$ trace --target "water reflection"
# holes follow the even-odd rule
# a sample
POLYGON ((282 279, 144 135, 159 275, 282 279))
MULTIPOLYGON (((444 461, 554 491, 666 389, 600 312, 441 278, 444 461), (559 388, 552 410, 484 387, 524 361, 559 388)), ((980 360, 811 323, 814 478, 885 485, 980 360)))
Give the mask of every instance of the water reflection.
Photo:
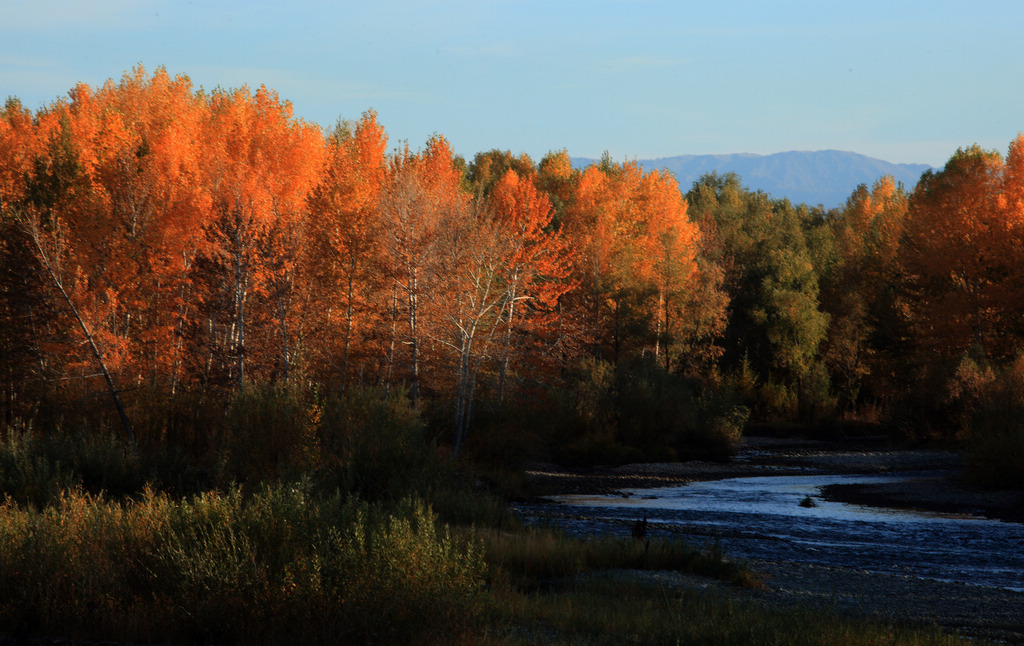
POLYGON ((831 475, 746 477, 654 489, 626 490, 627 496, 558 496, 558 505, 522 507, 523 514, 534 517, 545 515, 549 521, 578 533, 612 533, 627 536, 636 518, 648 517, 651 535, 671 534, 691 536, 698 543, 717 539, 729 554, 742 558, 796 561, 1024 590, 1024 525, 968 516, 885 509, 831 502, 820 498, 820 489, 827 485, 872 482, 901 482, 934 474, 907 475, 831 475), (799 503, 810 496, 815 505, 807 508, 799 503))

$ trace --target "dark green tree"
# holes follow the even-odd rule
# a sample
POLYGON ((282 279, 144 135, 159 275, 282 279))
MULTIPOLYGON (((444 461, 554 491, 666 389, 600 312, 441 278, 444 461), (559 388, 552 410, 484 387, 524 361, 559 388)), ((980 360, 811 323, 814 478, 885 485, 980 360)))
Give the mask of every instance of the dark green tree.
POLYGON ((525 153, 517 157, 510 152, 494 149, 487 152, 477 153, 466 169, 466 174, 474 194, 488 196, 496 183, 511 169, 521 177, 532 177, 536 171, 533 161, 525 153))
POLYGON ((823 262, 821 297, 822 307, 830 316, 830 325, 823 352, 842 407, 853 414, 865 403, 884 404, 899 387, 893 382, 897 374, 905 372, 897 367, 905 364, 904 350, 905 324, 901 324, 897 308, 898 296, 895 290, 899 272, 896 261, 908 207, 908 193, 890 177, 882 177, 870 187, 861 184, 842 207, 832 210, 823 221, 831 241, 828 258, 823 262))
POLYGON ((828 315, 819 308, 819 269, 810 233, 816 220, 807 208, 796 208, 787 200, 776 200, 762 192, 752 192, 742 187, 738 175, 712 173, 695 182, 687 196, 691 217, 701 225, 710 240, 707 251, 712 260, 725 269, 724 287, 730 298, 729 317, 723 344, 722 366, 726 374, 746 374, 751 386, 755 415, 776 418, 792 418, 801 412, 813 412, 828 403, 830 389, 819 351, 828 327, 828 315))

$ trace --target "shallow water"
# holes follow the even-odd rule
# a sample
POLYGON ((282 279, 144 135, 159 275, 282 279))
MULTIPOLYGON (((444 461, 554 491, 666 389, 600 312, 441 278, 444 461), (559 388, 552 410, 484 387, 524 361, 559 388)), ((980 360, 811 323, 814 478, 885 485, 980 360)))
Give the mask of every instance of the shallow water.
POLYGON ((821 475, 745 477, 653 489, 624 490, 625 496, 561 496, 553 498, 557 504, 522 506, 519 512, 529 518, 545 520, 575 533, 601 533, 629 536, 635 520, 648 518, 648 537, 683 534, 699 544, 717 540, 728 555, 738 558, 793 561, 1020 590, 1024 590, 1024 525, 968 516, 885 509, 824 501, 819 492, 826 485, 871 482, 897 482, 936 475, 917 473, 878 475, 821 475), (813 508, 799 505, 808 495, 815 502, 813 508))

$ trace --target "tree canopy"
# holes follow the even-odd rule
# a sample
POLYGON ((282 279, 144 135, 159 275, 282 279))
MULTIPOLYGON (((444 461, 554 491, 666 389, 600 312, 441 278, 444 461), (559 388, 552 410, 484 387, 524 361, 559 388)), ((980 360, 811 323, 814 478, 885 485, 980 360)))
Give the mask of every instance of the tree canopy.
MULTIPOLYGON (((577 170, 564 150, 539 160, 499 150, 478 153, 468 165, 439 134, 417 151, 405 144, 392 148, 373 110, 326 131, 294 117, 290 104, 268 88, 197 91, 187 77, 139 68, 96 89, 84 85, 33 113, 11 98, 0 113, 0 317, 4 418, 115 414, 127 437, 150 444, 179 433, 196 447, 212 441, 210 427, 157 411, 195 409, 195 402, 229 402, 251 382, 281 384, 315 393, 370 386, 407 393, 413 406, 452 426, 448 444, 457 455, 471 435, 475 412, 511 405, 556 406, 558 389, 587 388, 621 397, 640 382, 612 376, 622 367, 646 362, 686 384, 698 408, 716 397, 732 397, 758 420, 792 421, 856 415, 914 400, 915 384, 950 384, 965 355, 1010 367, 1020 354, 1024 330, 1017 312, 1024 293, 1024 137, 1011 142, 1007 156, 973 147, 958 150, 942 170, 926 172, 911 191, 885 177, 855 190, 844 206, 827 212, 744 188, 738 175, 707 174, 683 193, 672 175, 609 159, 577 170)), ((642 369, 644 388, 661 383, 642 369)))

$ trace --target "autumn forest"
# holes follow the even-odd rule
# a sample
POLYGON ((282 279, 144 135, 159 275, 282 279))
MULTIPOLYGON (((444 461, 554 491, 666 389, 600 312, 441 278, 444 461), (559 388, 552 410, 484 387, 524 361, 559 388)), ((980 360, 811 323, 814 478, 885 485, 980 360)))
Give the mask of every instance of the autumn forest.
POLYGON ((725 457, 745 427, 796 425, 823 433, 887 433, 910 441, 939 440, 965 446, 978 471, 998 480, 1024 462, 1024 136, 1010 143, 1007 155, 966 146, 910 189, 883 177, 854 191, 842 207, 828 211, 745 189, 738 176, 711 174, 684 188, 670 175, 609 158, 578 171, 563 150, 536 160, 495 150, 462 160, 439 134, 419 149, 391 142, 373 111, 328 129, 294 118, 289 104, 269 89, 198 90, 185 78, 138 69, 97 89, 78 85, 63 99, 33 112, 9 98, 0 116, 0 404, 5 427, 30 425, 43 434, 103 428, 139 451, 173 448, 207 470, 228 469, 231 478, 259 477, 353 458, 348 419, 379 410, 366 401, 387 401, 390 414, 423 420, 420 442, 451 461, 468 454, 482 461, 549 459, 579 463, 725 457))

